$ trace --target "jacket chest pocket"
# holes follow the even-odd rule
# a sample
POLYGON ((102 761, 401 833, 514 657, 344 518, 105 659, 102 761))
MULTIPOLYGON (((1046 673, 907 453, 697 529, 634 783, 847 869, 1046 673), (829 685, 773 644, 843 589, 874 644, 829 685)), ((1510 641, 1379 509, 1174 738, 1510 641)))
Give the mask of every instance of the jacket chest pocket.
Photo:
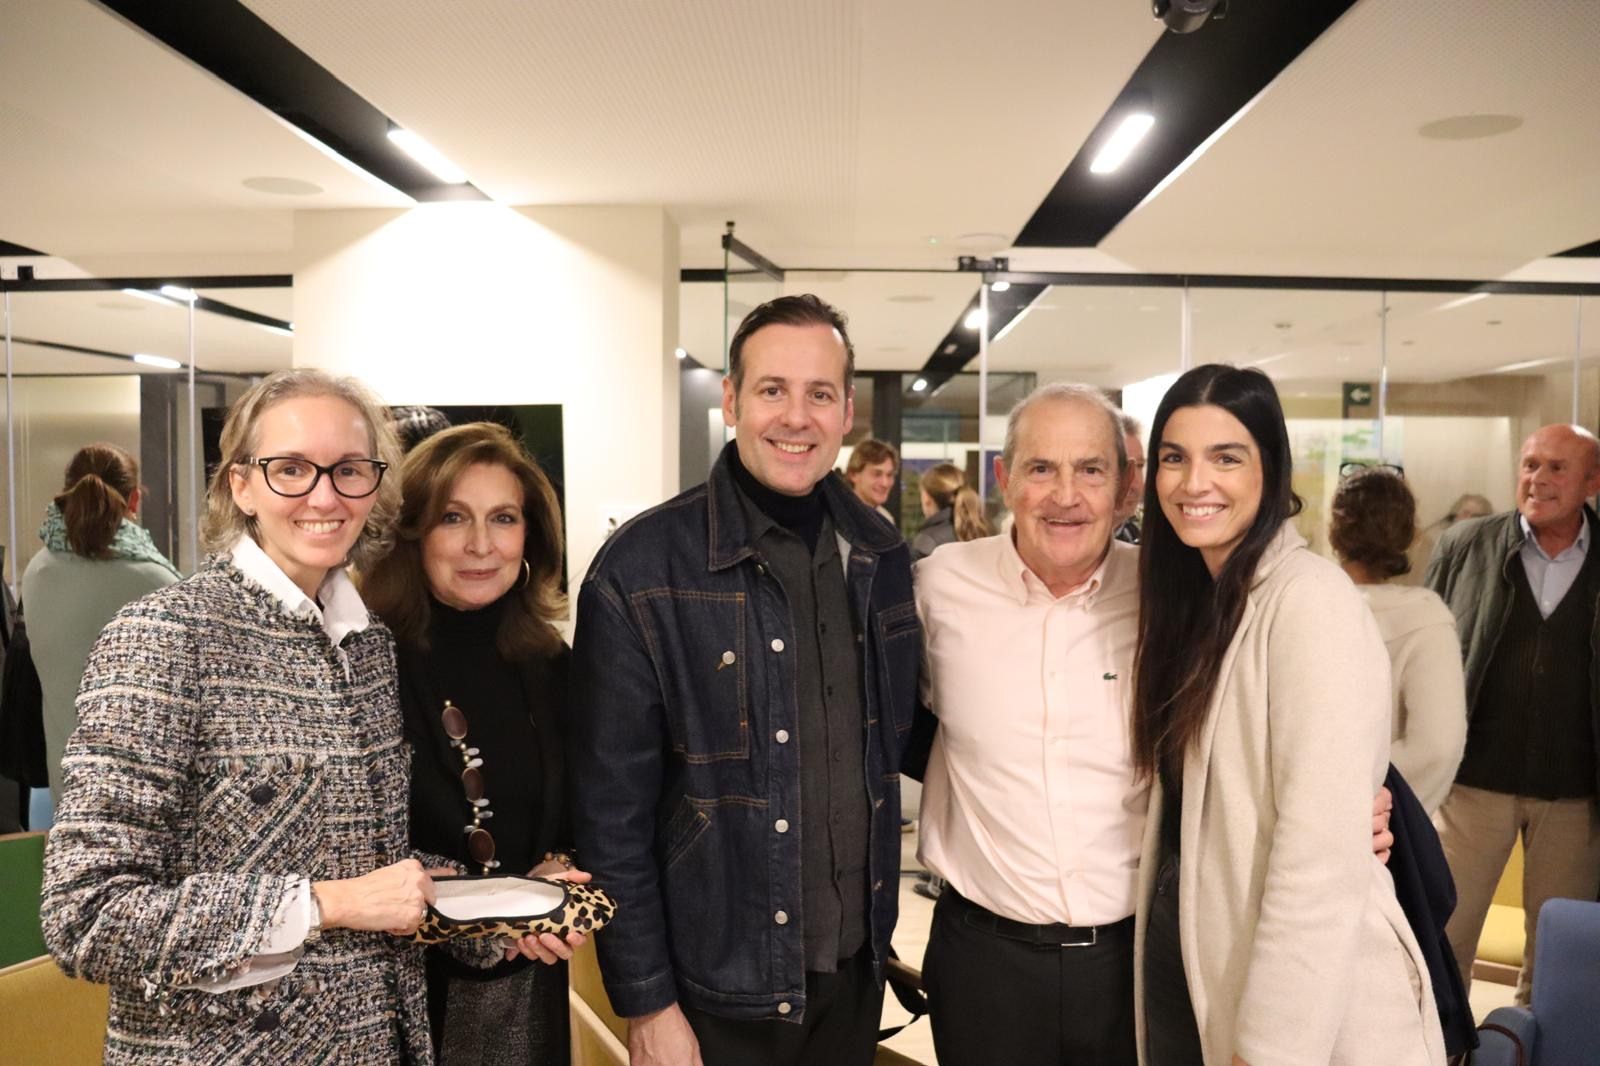
POLYGON ((753 642, 749 639, 745 593, 665 589, 652 589, 633 594, 630 602, 661 684, 672 747, 693 764, 749 757, 749 696, 754 665, 748 658, 753 642))
POLYGON ((202 775, 200 795, 196 810, 196 856, 198 869, 228 869, 245 872, 314 874, 322 872, 327 856, 323 766, 304 759, 229 760, 202 775))

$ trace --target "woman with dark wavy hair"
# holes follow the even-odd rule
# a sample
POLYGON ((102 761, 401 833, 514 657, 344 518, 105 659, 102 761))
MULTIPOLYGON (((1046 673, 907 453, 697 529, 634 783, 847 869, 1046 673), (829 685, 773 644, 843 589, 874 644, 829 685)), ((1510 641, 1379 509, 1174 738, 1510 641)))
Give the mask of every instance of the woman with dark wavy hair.
POLYGON ((1154 779, 1140 871, 1136 966, 1137 1021, 1148 1066, 1266 1066, 1284 1062, 1419 1066, 1444 1062, 1443 1044, 1423 957, 1396 900, 1392 880, 1371 846, 1371 798, 1386 774, 1389 740, 1388 657, 1364 602, 1340 569, 1310 552, 1291 522, 1300 505, 1291 487, 1292 459, 1282 409, 1271 381, 1258 371, 1206 364, 1182 375, 1163 398, 1151 430, 1156 471, 1147 483, 1141 564, 1141 611, 1132 726, 1134 763, 1141 778, 1154 779))
MULTIPOLYGON (((394 551, 365 573, 362 594, 396 634, 400 701, 410 753, 410 837, 413 845, 458 861, 475 874, 495 871, 587 881, 589 874, 574 869, 567 803, 562 724, 567 712, 568 650, 555 624, 567 607, 560 590, 564 546, 560 509, 550 481, 509 430, 481 421, 447 429, 428 437, 408 454, 401 472, 402 499, 394 551)), ((425 957, 430 1028, 438 1059, 446 1066, 491 1062, 554 1066, 568 1062, 567 960, 586 937, 574 932, 566 943, 547 933, 531 944, 532 952, 483 971, 432 947, 425 957)))

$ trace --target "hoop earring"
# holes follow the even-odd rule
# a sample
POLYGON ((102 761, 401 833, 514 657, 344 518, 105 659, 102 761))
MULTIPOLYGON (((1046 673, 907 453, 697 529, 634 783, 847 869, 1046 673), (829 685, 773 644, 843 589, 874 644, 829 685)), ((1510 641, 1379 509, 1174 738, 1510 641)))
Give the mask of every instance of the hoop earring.
POLYGON ((522 579, 518 586, 518 589, 525 589, 531 581, 531 566, 525 556, 522 560, 522 579))

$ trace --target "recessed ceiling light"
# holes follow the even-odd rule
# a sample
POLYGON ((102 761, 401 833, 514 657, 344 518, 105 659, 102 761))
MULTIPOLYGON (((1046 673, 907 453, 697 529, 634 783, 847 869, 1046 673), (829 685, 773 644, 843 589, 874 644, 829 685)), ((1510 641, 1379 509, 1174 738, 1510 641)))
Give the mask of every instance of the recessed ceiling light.
POLYGON ((1489 297, 1490 293, 1472 293, 1449 301, 1436 308, 1437 311, 1444 311, 1457 308, 1489 297))
POLYGON ((1273 323, 1275 329, 1282 331, 1288 330, 1292 328, 1292 322, 1286 321, 1278 321, 1273 323))
POLYGON ((1418 128, 1419 135, 1427 139, 1453 141, 1481 139, 1508 133, 1520 127, 1524 121, 1521 116, 1489 113, 1456 115, 1431 121, 1418 128))
POLYGON ((173 359, 145 353, 134 353, 132 359, 137 363, 165 369, 178 369, 182 368, 182 363, 173 359))
POLYGON ((687 350, 682 347, 677 347, 674 352, 676 359, 683 360, 687 358, 688 354, 687 350))
POLYGON ((911 388, 913 392, 924 392, 928 387, 928 383, 925 378, 919 377, 913 381, 911 388))
POLYGON ((263 323, 254 323, 259 328, 272 333, 292 338, 294 337, 292 322, 287 328, 263 323))
POLYGON ((172 306, 171 301, 160 295, 149 291, 131 288, 125 288, 121 290, 124 294, 165 306, 172 306))
POLYGON ((986 314, 982 308, 975 308, 968 312, 963 321, 964 327, 970 330, 977 330, 983 325, 986 319, 986 314))
POLYGON ((1008 291, 1011 286, 1009 281, 1000 280, 992 283, 990 287, 992 292, 1001 293, 1008 291))
POLYGON ((954 342, 950 342, 945 345, 942 350, 942 354, 951 355, 955 353, 958 349, 958 345, 954 342))
POLYGON ((306 196, 318 194, 324 191, 323 187, 311 182, 293 178, 272 176, 260 176, 244 179, 242 185, 254 191, 275 195, 294 196, 306 196))
POLYGON ((399 127, 391 127, 388 132, 388 138, 442 182, 448 184, 465 184, 468 179, 466 174, 434 147, 412 131, 399 127))
POLYGON ((160 293, 170 299, 185 303, 191 303, 197 299, 197 295, 192 289, 170 284, 161 286, 160 293))
POLYGON ((1136 111, 1125 116, 1091 163, 1090 168, 1092 173, 1103 174, 1115 172, 1127 159, 1153 126, 1155 117, 1148 112, 1136 111))

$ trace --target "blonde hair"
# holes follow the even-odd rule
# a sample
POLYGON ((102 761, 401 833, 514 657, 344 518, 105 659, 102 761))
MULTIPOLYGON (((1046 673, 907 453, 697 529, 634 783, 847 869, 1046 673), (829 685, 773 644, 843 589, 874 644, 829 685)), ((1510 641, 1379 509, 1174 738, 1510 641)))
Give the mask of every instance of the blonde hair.
POLYGON ((952 463, 940 463, 928 469, 921 475, 921 487, 940 509, 952 508, 952 518, 958 542, 990 536, 993 532, 984 515, 981 501, 974 490, 966 486, 964 472, 952 463))
POLYGON ((566 613, 566 602, 559 588, 565 555, 560 507, 552 483, 519 442, 504 426, 478 421, 448 429, 427 438, 409 453, 397 482, 402 487, 403 501, 394 550, 364 573, 361 588, 363 598, 403 642, 427 651, 432 599, 423 561, 422 540, 442 521, 457 479, 472 465, 504 467, 517 480, 523 495, 525 577, 508 597, 495 643, 504 658, 513 662, 530 655, 553 655, 563 643, 555 622, 566 613))
MULTIPOLYGON (((367 388, 352 377, 335 376, 318 369, 298 368, 274 373, 251 388, 231 406, 221 436, 221 458, 207 487, 207 506, 201 530, 202 545, 208 553, 228 552, 242 534, 260 542, 257 519, 244 513, 234 501, 230 477, 235 467, 248 466, 257 446, 260 419, 270 409, 288 400, 309 397, 334 397, 356 408, 367 428, 373 457, 397 468, 400 458, 398 446, 385 409, 367 388)), ((385 475, 376 493, 376 500, 346 561, 359 569, 373 563, 389 552, 400 507, 400 478, 385 475)))

